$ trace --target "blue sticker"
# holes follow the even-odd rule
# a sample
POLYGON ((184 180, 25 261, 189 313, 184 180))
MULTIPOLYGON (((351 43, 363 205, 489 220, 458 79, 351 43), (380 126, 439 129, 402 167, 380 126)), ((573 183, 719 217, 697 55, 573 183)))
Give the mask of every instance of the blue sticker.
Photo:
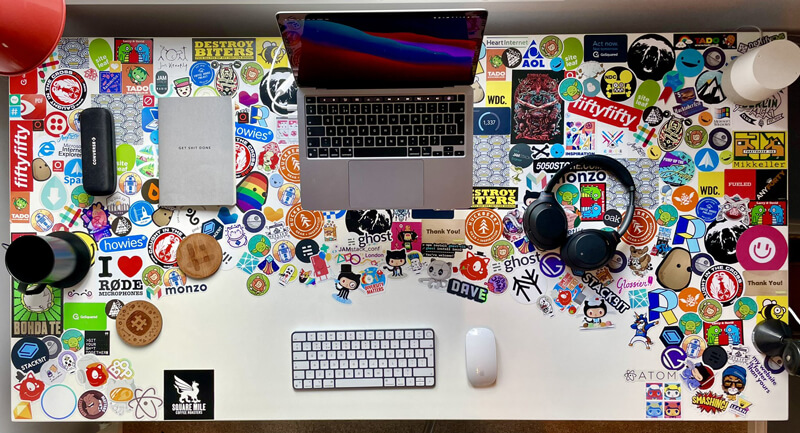
POLYGON ((674 91, 677 91, 683 88, 684 83, 684 79, 680 73, 676 71, 671 71, 666 73, 662 80, 662 84, 663 84, 665 88, 670 88, 674 91))
POLYGON ((565 153, 565 149, 563 145, 558 143, 556 143, 551 146, 550 150, 551 156, 555 158, 559 158, 563 157, 565 153))
POLYGON ((685 77, 694 77, 700 74, 704 67, 704 57, 700 52, 692 48, 681 51, 677 58, 676 65, 677 71, 685 77))
POLYGON ((550 61, 550 67, 552 70, 557 72, 563 70, 565 65, 564 64, 564 60, 559 57, 555 58, 550 61))
POLYGON ((44 142, 40 144, 38 152, 38 156, 41 157, 52 156, 55 151, 55 143, 51 141, 47 141, 49 142, 44 142))
POLYGON ((473 124, 473 128, 475 135, 506 135, 511 133, 511 113, 510 108, 504 107, 474 107, 473 124))
POLYGON ((594 97, 599 93, 601 89, 601 84, 596 78, 590 77, 583 80, 583 86, 584 90, 583 92, 585 96, 594 97))
POLYGON ((565 78, 559 85, 559 95, 564 101, 571 102, 578 100, 582 96, 583 92, 583 87, 582 83, 575 78, 565 78))
POLYGON ((238 137, 261 142, 268 143, 272 141, 274 137, 274 133, 270 129, 248 124, 236 124, 235 135, 238 137))
POLYGON ((548 253, 543 256, 540 261, 540 270, 546 277, 551 278, 556 278, 562 275, 565 270, 565 266, 563 261, 557 253, 548 253))
POLYGON ((32 337, 24 337, 16 342, 11 351, 11 357, 12 363, 16 369, 20 370, 25 373, 31 371, 38 373, 43 365, 49 358, 49 351, 46 345, 40 339, 32 337))
POLYGON ((78 185, 82 184, 83 180, 82 165, 81 159, 76 159, 78 158, 67 161, 64 167, 64 183, 68 185, 78 185))
POLYGON ((158 130, 158 108, 154 107, 146 107, 142 109, 142 128, 144 132, 152 132, 158 130))
POLYGON ((129 218, 134 225, 141 226, 146 226, 152 222, 152 214, 154 213, 154 209, 152 205, 146 201, 140 200, 130 205, 129 212, 129 218))
POLYGON ((154 144, 158 144, 159 142, 159 137, 158 130, 156 130, 150 133, 150 141, 154 144))
POLYGON ((282 186, 284 182, 284 180, 282 176, 278 173, 275 173, 270 176, 269 181, 271 187, 274 188, 278 188, 282 186))
POLYGON ((198 61, 192 65, 189 72, 192 81, 195 85, 200 86, 204 86, 209 84, 213 81, 214 75, 214 70, 208 62, 202 61, 198 61))
POLYGON ((100 83, 99 85, 100 93, 121 93, 122 78, 120 73, 116 73, 101 71, 99 73, 100 83))
POLYGON ((111 252, 131 250, 143 248, 147 245, 148 238, 143 235, 135 235, 129 236, 102 239, 98 244, 100 249, 105 252, 111 252))
POLYGON ((223 233, 223 225, 218 221, 213 219, 203 223, 201 227, 201 232, 205 234, 213 237, 217 240, 221 240, 223 233))
POLYGON ((719 157, 717 153, 711 149, 707 148, 702 148, 696 153, 695 158, 695 164, 698 170, 706 172, 714 171, 717 167, 719 163, 719 157))
POLYGON ((668 184, 674 186, 680 186, 688 184, 693 178, 695 171, 695 166, 691 156, 681 151, 672 151, 664 154, 659 165, 659 173, 663 181, 668 184))
POLYGON ((627 35, 584 35, 584 61, 611 62, 626 62, 628 45, 627 39, 627 35))
POLYGON ((708 223, 715 221, 719 211, 719 201, 712 197, 706 197, 699 200, 696 206, 695 212, 697 217, 708 223))

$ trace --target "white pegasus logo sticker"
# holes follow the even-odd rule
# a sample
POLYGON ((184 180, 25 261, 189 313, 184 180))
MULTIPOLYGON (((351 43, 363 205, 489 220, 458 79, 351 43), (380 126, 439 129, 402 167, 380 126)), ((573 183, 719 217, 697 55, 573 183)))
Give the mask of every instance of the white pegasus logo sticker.
POLYGON ((190 386, 188 383, 176 376, 172 376, 174 377, 174 386, 179 394, 180 394, 179 403, 199 403, 200 401, 197 396, 199 392, 199 386, 197 382, 193 381, 190 386))

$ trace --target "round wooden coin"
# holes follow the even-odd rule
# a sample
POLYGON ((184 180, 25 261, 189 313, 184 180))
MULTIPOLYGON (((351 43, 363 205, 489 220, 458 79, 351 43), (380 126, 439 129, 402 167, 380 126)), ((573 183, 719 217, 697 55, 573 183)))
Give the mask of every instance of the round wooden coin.
POLYGON ((163 322, 160 311, 151 303, 144 301, 134 301, 124 305, 120 310, 116 319, 116 325, 117 331, 121 339, 126 343, 135 346, 144 346, 153 342, 159 335, 161 331, 163 322))
POLYGON ((201 233, 197 233, 188 236, 181 241, 177 251, 177 266, 188 276, 197 279, 202 279, 214 274, 220 267, 222 260, 222 250, 218 242, 214 237, 201 233))

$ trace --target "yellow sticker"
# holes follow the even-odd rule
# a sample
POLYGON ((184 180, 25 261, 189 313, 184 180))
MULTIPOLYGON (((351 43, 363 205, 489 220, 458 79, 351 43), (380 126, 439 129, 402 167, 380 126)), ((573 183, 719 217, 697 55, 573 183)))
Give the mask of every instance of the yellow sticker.
POLYGON ((488 81, 486 84, 486 106, 493 107, 511 107, 511 82, 503 81, 488 81))
POLYGON ((256 38, 256 57, 259 64, 267 69, 274 67, 288 67, 288 56, 281 37, 273 37, 269 38, 256 38))
POLYGON ((652 160, 657 160, 661 158, 662 153, 661 149, 657 146, 653 145, 650 145, 647 149, 646 153, 648 157, 652 160))
POLYGON ((756 299, 759 313, 756 317, 756 321, 760 323, 762 321, 766 319, 778 319, 788 324, 789 323, 788 302, 788 296, 757 296, 756 299))
POLYGON ((724 192, 724 172, 720 171, 721 172, 698 172, 698 190, 701 197, 722 197, 724 192))
POLYGON ((109 64, 109 71, 112 72, 121 72, 121 63, 118 61, 111 61, 109 64))

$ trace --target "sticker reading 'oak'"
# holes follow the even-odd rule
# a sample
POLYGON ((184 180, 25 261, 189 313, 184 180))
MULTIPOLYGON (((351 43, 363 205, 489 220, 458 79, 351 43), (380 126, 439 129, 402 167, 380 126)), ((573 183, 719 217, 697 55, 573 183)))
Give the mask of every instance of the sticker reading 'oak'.
POLYGON ((121 339, 126 343, 133 346, 144 346, 153 342, 160 334, 162 327, 162 317, 160 311, 151 303, 144 301, 133 301, 123 306, 118 313, 116 320, 116 325, 117 331, 121 339))

